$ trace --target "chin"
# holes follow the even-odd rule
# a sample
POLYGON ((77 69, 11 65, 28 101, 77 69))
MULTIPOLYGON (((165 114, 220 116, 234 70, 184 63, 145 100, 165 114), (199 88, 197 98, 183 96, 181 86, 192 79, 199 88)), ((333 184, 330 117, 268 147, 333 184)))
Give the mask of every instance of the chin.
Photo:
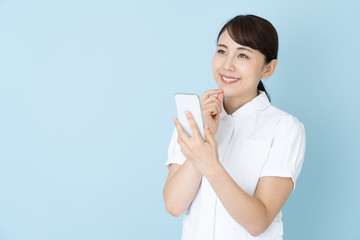
POLYGON ((241 91, 238 90, 240 89, 231 89, 224 87, 226 88, 222 88, 224 95, 224 96, 229 97, 233 97, 241 95, 241 91))

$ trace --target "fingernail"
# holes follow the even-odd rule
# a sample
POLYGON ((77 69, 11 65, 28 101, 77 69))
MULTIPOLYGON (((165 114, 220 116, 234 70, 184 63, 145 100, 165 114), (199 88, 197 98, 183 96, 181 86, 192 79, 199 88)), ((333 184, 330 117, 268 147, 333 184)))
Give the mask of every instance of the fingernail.
POLYGON ((185 113, 188 117, 190 115, 189 111, 186 110, 185 113))

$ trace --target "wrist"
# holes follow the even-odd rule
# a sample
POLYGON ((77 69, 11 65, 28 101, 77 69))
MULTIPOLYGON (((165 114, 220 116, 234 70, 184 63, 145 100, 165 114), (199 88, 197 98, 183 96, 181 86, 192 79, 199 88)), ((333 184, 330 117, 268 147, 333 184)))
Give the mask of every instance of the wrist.
POLYGON ((184 164, 190 165, 189 166, 189 167, 193 172, 195 174, 202 177, 203 175, 201 171, 195 166, 193 162, 192 162, 188 159, 187 158, 184 164))
POLYGON ((213 165, 213 166, 208 168, 206 172, 203 173, 203 175, 207 178, 209 182, 213 180, 218 178, 218 177, 222 175, 222 174, 225 170, 222 164, 218 161, 218 162, 213 165))

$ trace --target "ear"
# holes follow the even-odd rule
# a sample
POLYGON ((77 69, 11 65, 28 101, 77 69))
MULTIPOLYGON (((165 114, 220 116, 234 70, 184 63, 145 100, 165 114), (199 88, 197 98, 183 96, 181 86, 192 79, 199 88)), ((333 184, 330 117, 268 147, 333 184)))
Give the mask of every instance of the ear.
POLYGON ((267 78, 271 76, 275 70, 275 69, 277 65, 278 61, 277 59, 274 59, 269 62, 271 63, 266 64, 263 71, 262 76, 262 78, 267 78))

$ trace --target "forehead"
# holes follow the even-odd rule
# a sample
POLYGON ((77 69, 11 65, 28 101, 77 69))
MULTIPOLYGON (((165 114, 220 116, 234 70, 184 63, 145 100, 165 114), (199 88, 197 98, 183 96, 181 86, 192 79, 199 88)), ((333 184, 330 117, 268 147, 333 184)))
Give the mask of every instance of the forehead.
POLYGON ((235 49, 239 47, 246 48, 254 52, 257 50, 250 48, 250 47, 239 44, 233 40, 228 32, 228 30, 226 30, 220 35, 219 39, 218 44, 223 44, 227 46, 229 48, 235 48, 235 49))

